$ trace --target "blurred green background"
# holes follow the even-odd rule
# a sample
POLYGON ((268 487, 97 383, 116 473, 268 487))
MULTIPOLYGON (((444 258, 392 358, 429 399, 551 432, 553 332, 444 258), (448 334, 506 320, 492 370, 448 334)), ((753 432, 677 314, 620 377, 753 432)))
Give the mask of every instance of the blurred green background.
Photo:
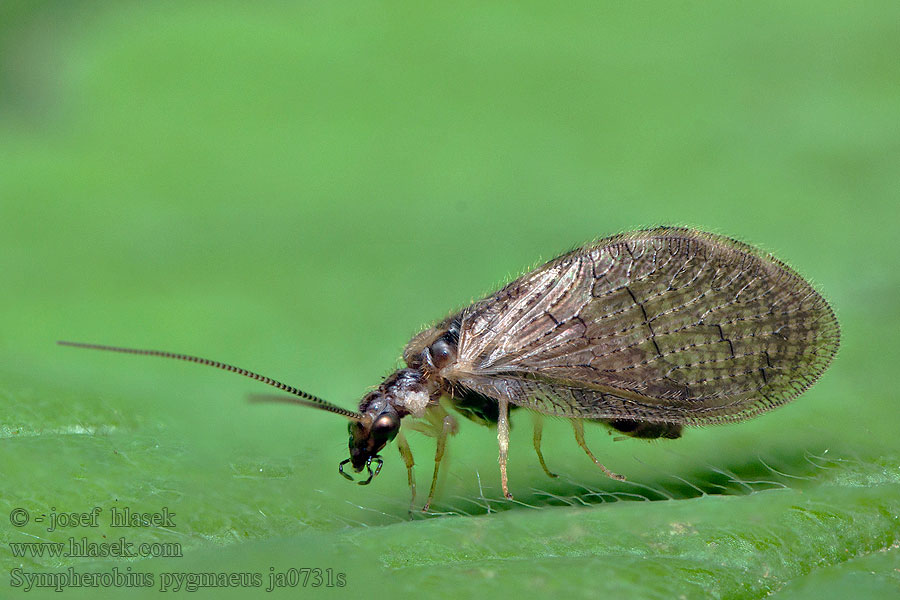
MULTIPOLYGON (((578 597, 797 597, 888 596, 900 591, 900 449, 895 372, 900 275, 896 236, 900 204, 900 4, 821 2, 728 3, 343 3, 6 2, 0 12, 0 516, 19 506, 33 514, 115 507, 176 512, 175 529, 78 528, 52 532, 37 524, 2 527, 3 596, 19 597, 11 571, 91 571, 180 572, 261 572, 299 567, 331 568, 346 574, 347 588, 319 588, 313 593, 385 596, 400 592, 501 598, 535 591, 578 597), (222 359, 282 379, 350 408, 398 364, 403 345, 420 327, 481 296, 537 263, 592 238, 660 223, 690 225, 736 237, 774 252, 816 283, 836 309, 843 328, 842 352, 820 383, 792 404, 745 424, 692 430, 676 442, 613 441, 600 427, 587 431, 593 450, 628 483, 606 480, 576 447, 564 421, 545 426, 545 456, 561 480, 546 479, 532 454, 528 419, 514 418, 510 478, 518 503, 500 502, 495 433, 465 421, 451 442, 433 518, 408 518, 405 468, 391 448, 381 476, 368 487, 349 485, 334 471, 346 454, 346 422, 324 412, 245 402, 260 385, 194 365, 57 348, 57 338, 165 349, 222 359), (167 559, 13 557, 8 542, 118 539, 178 543, 185 556, 167 559)), ((434 441, 412 434, 419 483, 429 482, 434 441)), ((157 587, 125 591, 131 597, 155 597, 157 587)), ((93 598, 94 589, 66 591, 93 598)))

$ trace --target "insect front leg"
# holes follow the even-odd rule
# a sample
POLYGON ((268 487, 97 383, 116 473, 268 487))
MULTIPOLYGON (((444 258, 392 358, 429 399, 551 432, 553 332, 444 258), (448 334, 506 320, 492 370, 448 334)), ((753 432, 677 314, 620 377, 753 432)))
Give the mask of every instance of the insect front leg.
POLYGON ((450 415, 441 407, 438 406, 431 409, 442 416, 441 426, 441 430, 437 438, 435 458, 435 463, 431 485, 428 497, 422 511, 426 512, 429 508, 435 493, 440 464, 443 458, 446 444, 446 440, 449 434, 456 434, 458 430, 458 424, 454 418, 450 415))
POLYGON ((576 441, 579 445, 602 471, 609 477, 616 480, 623 481, 627 478, 611 471, 602 464, 598 460, 587 446, 584 437, 584 433, 582 421, 577 419, 572 419, 571 421, 574 431, 576 441))
POLYGON ((407 469, 408 475, 408 482, 411 493, 410 511, 411 513, 415 505, 416 491, 416 487, 414 471, 414 459, 409 445, 402 432, 398 432, 397 441, 399 451, 407 469))
POLYGON ((547 475, 552 478, 558 478, 557 474, 551 472, 546 465, 541 449, 542 429, 543 419, 539 413, 532 413, 533 423, 533 444, 541 466, 547 475))

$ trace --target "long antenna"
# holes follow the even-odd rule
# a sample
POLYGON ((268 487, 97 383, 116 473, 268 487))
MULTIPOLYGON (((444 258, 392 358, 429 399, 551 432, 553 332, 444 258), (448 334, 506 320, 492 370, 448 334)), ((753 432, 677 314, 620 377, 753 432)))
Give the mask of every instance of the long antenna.
POLYGON ((224 363, 194 356, 163 351, 127 348, 67 341, 57 341, 58 345, 80 348, 115 352, 129 354, 161 357, 197 363, 235 373, 261 382, 298 397, 303 400, 294 402, 328 411, 355 420, 362 420, 363 414, 348 410, 294 387, 251 371, 224 363))

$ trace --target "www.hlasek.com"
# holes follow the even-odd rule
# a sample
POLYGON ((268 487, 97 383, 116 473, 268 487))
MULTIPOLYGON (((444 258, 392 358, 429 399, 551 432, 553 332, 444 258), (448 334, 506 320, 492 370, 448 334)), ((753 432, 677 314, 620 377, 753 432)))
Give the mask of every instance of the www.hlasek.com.
MULTIPOLYGON (((133 571, 131 567, 120 569, 114 566, 110 571, 94 572, 81 572, 70 566, 65 572, 26 571, 20 568, 11 569, 10 585, 28 592, 38 588, 52 589, 59 593, 68 588, 145 588, 156 587, 161 592, 193 592, 203 588, 263 588, 264 574, 260 572, 170 572, 154 573, 133 571)), ((299 588, 346 587, 346 574, 330 568, 292 568, 285 571, 277 571, 271 566, 267 575, 265 591, 270 592, 282 588, 299 588)))
POLYGON ((124 536, 113 542, 102 542, 90 541, 85 537, 78 538, 70 537, 66 542, 8 542, 12 556, 19 558, 91 558, 104 557, 127 558, 162 557, 183 557, 181 544, 177 542, 153 542, 137 543, 129 542, 124 536))

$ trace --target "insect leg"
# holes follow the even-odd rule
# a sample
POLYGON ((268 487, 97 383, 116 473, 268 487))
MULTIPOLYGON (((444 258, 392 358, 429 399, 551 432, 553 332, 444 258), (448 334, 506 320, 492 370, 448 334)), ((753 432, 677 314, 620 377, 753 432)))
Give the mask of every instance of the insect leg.
POLYGON ((571 419, 576 441, 579 445, 602 471, 609 477, 616 480, 623 481, 627 478, 623 476, 615 473, 606 468, 593 454, 586 444, 584 437, 584 433, 582 421, 577 419, 571 419))
POLYGON ((509 441, 508 401, 506 398, 505 398, 499 398, 498 433, 499 459, 501 474, 501 480, 504 496, 508 499, 513 499, 508 489, 507 464, 507 460, 509 441))
POLYGON ((437 439, 434 471, 428 498, 422 510, 426 512, 429 508, 434 496, 439 472, 439 466, 444 454, 448 434, 455 434, 458 428, 458 424, 454 418, 441 408, 443 415, 441 431, 437 439))
POLYGON ((408 475, 408 481, 411 493, 410 513, 415 505, 416 487, 414 471, 414 461, 412 453, 407 441, 402 432, 398 432, 397 441, 399 451, 407 469, 408 475))
POLYGON ((546 465, 541 449, 542 429, 543 418, 537 413, 532 413, 533 423, 533 430, 534 434, 533 439, 534 447, 541 466, 547 475, 552 478, 558 478, 557 474, 551 472, 546 465))

